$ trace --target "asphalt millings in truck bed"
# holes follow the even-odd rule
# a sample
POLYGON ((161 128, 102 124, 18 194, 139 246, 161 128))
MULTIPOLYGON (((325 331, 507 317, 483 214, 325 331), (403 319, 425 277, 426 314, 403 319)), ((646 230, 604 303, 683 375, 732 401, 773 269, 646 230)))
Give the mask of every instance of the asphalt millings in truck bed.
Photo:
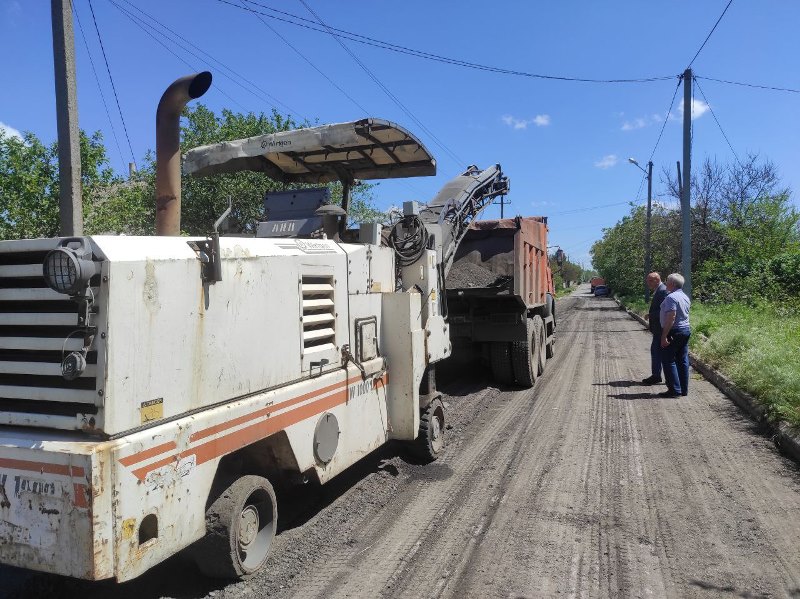
POLYGON ((446 286, 448 289, 467 288, 481 288, 490 286, 497 280, 498 275, 487 268, 466 260, 462 260, 453 264, 446 280, 446 286))

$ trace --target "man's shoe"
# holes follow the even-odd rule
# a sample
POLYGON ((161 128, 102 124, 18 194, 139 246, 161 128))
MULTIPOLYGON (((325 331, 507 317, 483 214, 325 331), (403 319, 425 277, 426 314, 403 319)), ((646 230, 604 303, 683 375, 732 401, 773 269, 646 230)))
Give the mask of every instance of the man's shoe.
POLYGON ((680 397, 680 394, 670 390, 669 390, 656 394, 660 397, 669 398, 675 398, 680 397))
POLYGON ((641 384, 647 385, 651 385, 661 383, 663 379, 652 376, 646 378, 641 381, 641 384))

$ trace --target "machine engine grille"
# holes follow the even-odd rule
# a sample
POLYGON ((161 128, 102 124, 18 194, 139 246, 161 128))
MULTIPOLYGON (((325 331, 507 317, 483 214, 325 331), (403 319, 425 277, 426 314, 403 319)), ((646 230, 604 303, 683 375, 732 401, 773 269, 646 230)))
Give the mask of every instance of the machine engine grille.
POLYGON ((62 428, 77 428, 76 415, 81 414, 97 414, 98 352, 90 350, 86 356, 87 364, 85 372, 73 381, 65 380, 61 374, 61 362, 64 354, 83 348, 84 338, 77 326, 78 316, 78 303, 46 286, 42 273, 42 263, 47 252, 58 244, 57 239, 0 242, 0 422, 62 428))
POLYGON ((302 321, 303 353, 333 349, 335 345, 335 319, 334 286, 333 277, 325 276, 303 276, 301 281, 302 301, 302 321))

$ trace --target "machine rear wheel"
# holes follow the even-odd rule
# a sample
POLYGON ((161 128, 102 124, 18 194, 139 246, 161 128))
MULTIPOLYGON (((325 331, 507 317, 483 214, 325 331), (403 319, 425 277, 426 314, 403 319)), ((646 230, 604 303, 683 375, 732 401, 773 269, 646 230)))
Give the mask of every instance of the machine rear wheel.
POLYGON ((537 343, 538 337, 536 334, 534 320, 530 318, 526 318, 526 337, 524 341, 516 341, 511 344, 512 350, 511 354, 513 370, 516 381, 522 387, 529 388, 533 386, 538 375, 538 347, 537 343))
POLYGON ((208 577, 233 579, 246 577, 258 571, 267 560, 275 534, 277 523, 277 504, 273 488, 266 478, 248 474, 230 483, 206 511, 207 535, 197 544, 192 553, 200 571, 208 577))
POLYGON ((514 375, 511 356, 511 344, 507 342, 492 342, 490 345, 490 359, 491 367, 494 379, 499 383, 509 385, 514 384, 514 375))

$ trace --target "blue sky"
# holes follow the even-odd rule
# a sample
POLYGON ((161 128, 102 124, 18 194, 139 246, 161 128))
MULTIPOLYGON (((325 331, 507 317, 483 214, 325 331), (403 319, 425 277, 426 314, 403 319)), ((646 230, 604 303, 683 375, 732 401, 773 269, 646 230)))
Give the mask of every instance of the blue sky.
MULTIPOLYGON (((330 36, 264 17, 274 31, 253 14, 240 8, 241 0, 113 0, 122 8, 143 10, 260 88, 255 94, 223 75, 219 67, 165 42, 188 66, 140 29, 109 0, 91 0, 136 160, 155 145, 154 112, 160 95, 171 80, 195 70, 209 69, 216 75, 213 87, 201 101, 214 110, 270 111, 273 96, 282 110, 326 124, 372 116, 396 121, 419 136, 438 160, 437 177, 382 182, 375 191, 381 208, 410 199, 428 201, 445 182, 469 164, 501 164, 511 181, 509 213, 550 215, 551 243, 560 245, 574 260, 588 263, 590 244, 629 210, 625 202, 636 200, 643 174, 626 160, 630 155, 645 165, 654 147, 678 79, 628 84, 601 84, 532 79, 457 67, 346 41, 352 51, 433 136, 418 126, 330 36), (317 68, 298 55, 275 32, 284 37, 317 68)), ((471 62, 548 75, 604 79, 676 76, 687 66, 727 4, 727 0, 521 2, 348 0, 343 2, 305 0, 328 25, 419 50, 471 62)), ((735 0, 692 67, 696 76, 799 89, 800 3, 789 0, 735 0)), ((8 131, 31 131, 48 143, 56 138, 50 10, 45 0, 0 0, 0 51, 4 57, 0 78, 0 125, 8 131)), ((755 89, 700 79, 702 90, 738 155, 756 151, 775 162, 786 186, 800 189, 799 94, 755 89)), ((102 130, 114 168, 124 173, 131 158, 86 0, 74 1, 114 124, 110 125, 79 28, 75 22, 80 126, 87 131, 102 130)), ((733 155, 698 91, 693 154, 696 163, 708 155, 726 163, 733 155)), ((655 156, 654 196, 662 194, 661 171, 681 159, 680 89, 655 156)), ((313 19, 301 0, 258 0, 259 4, 313 19)), ((485 216, 499 217, 499 208, 491 207, 485 216)))

